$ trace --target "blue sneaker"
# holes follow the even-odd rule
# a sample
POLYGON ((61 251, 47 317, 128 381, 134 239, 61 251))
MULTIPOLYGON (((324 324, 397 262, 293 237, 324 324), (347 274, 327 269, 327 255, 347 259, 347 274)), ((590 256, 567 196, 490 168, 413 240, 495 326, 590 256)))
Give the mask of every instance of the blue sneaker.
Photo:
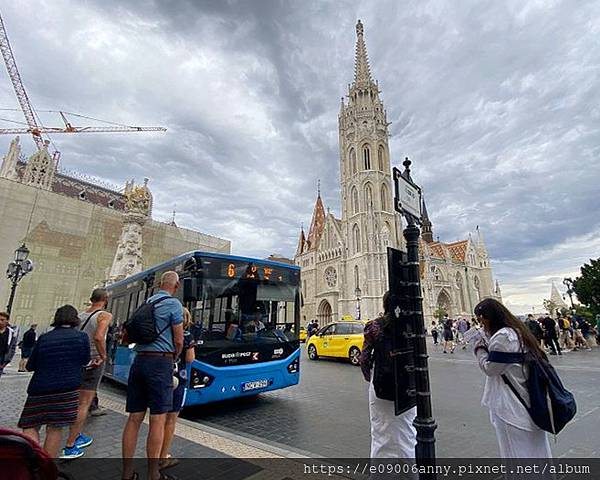
POLYGON ((90 446, 93 442, 93 438, 80 433, 76 439, 74 443, 74 447, 81 449, 90 446))
POLYGON ((75 459, 80 457, 84 455, 84 451, 77 447, 78 446, 69 447, 65 446, 62 451, 60 456, 58 457, 61 459, 75 459))

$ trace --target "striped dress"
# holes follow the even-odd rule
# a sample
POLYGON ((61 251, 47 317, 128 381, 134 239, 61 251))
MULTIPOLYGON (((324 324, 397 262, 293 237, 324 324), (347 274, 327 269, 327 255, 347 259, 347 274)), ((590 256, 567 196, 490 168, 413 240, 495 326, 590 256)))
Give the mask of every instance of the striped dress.
POLYGON ((77 417, 82 368, 90 359, 90 346, 88 336, 76 328, 58 327, 53 330, 41 336, 36 344, 27 364, 27 369, 34 372, 28 387, 28 396, 17 426, 23 429, 38 428, 44 425, 59 428, 73 424, 77 417))

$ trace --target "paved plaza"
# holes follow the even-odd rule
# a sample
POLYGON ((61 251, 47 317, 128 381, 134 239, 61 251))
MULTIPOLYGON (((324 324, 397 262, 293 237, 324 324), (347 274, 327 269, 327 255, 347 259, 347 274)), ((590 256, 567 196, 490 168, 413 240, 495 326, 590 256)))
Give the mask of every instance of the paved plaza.
MULTIPOLYGON (((327 457, 368 457, 370 441, 367 387, 358 368, 342 361, 330 360, 309 361, 304 354, 301 370, 301 382, 298 386, 262 395, 254 399, 198 407, 185 413, 186 418, 243 435, 317 455, 327 457)), ((438 426, 436 433, 437 456, 462 458, 498 457, 496 438, 488 417, 487 409, 480 405, 484 380, 470 352, 457 349, 453 355, 442 353, 440 349, 431 352, 430 364, 434 413, 438 426)), ((575 395, 578 405, 578 415, 551 444, 555 457, 600 457, 600 446, 594 441, 600 428, 600 422, 597 379, 600 374, 600 347, 590 352, 570 352, 561 357, 550 357, 566 385, 575 395)))
MULTIPOLYGON (((303 345, 301 383, 297 386, 245 399, 187 409, 179 423, 173 449, 174 456, 192 458, 266 458, 311 456, 332 458, 351 457, 368 457, 370 440, 367 395, 367 386, 357 368, 344 361, 322 359, 314 363, 306 358, 303 345)), ((438 426, 436 433, 438 457, 497 457, 497 443, 485 409, 479 405, 484 381, 470 353, 459 349, 452 355, 433 349, 430 360, 434 413, 438 426)), ((561 357, 551 357, 567 387, 575 394, 578 404, 578 415, 551 444, 555 457, 581 457, 591 458, 600 456, 600 448, 594 440, 600 427, 598 391, 595 381, 600 373, 600 347, 590 352, 570 352, 561 357)), ((118 458, 120 454, 120 437, 125 420, 124 409, 125 389, 121 386, 108 381, 101 385, 100 401, 109 412, 106 416, 91 418, 88 431, 95 437, 95 442, 87 451, 86 458, 118 458)), ((17 374, 12 365, 0 380, 0 425, 14 427, 24 401, 29 374, 17 374)), ((249 476, 256 463, 229 465, 230 469, 248 468, 249 476)), ((143 443, 141 439, 135 456, 143 457, 143 443)), ((214 471, 205 478, 217 478, 221 472, 214 471)), ((140 438, 145 435, 148 426, 144 425, 140 438)))
MULTIPOLYGON (((367 387, 358 368, 340 360, 324 359, 315 362, 308 360, 302 345, 301 383, 297 386, 250 398, 196 407, 185 411, 183 417, 198 424, 261 443, 292 450, 300 455, 330 457, 368 457, 370 441, 367 387)), ((444 354, 430 345, 430 364, 434 413, 438 426, 436 433, 437 455, 441 457, 477 458, 498 456, 496 438, 488 417, 487 409, 480 405, 484 380, 469 350, 457 349, 454 354, 444 354)), ((551 444, 555 457, 600 457, 600 446, 589 439, 595 438, 600 427, 597 379, 600 374, 600 347, 590 352, 570 352, 560 357, 550 357, 566 385, 575 395, 578 406, 578 415, 551 444)), ((124 389, 118 385, 105 383, 103 388, 116 396, 124 396, 124 389)))

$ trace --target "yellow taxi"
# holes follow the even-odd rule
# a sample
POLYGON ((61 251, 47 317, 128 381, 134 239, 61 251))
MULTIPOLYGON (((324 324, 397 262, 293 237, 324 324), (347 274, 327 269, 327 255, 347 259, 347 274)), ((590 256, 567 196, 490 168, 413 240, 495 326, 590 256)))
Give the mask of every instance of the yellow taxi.
POLYGON ((317 360, 320 356, 329 357, 348 358, 353 365, 359 365, 360 361, 360 356, 363 346, 364 338, 363 334, 365 322, 355 321, 341 321, 332 323, 322 328, 315 334, 310 337, 307 342, 307 353, 310 360, 317 360))
POLYGON ((300 342, 306 342, 307 332, 306 328, 304 327, 300 327, 299 334, 299 338, 300 342))

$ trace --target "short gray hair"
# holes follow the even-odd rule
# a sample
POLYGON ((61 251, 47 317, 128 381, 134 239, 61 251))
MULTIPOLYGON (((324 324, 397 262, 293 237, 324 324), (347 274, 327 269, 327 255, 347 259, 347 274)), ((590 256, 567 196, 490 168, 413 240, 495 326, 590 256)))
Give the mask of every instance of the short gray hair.
POLYGON ((160 286, 167 286, 174 287, 179 281, 179 277, 176 271, 167 271, 162 274, 160 280, 160 286))

